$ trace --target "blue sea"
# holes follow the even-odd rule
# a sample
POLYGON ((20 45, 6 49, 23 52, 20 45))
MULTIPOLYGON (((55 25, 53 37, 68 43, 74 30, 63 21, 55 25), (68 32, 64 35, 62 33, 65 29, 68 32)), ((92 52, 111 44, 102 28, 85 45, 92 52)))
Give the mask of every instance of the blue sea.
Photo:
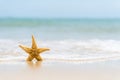
POLYGON ((41 55, 45 60, 49 60, 68 61, 76 61, 80 62, 85 61, 85 62, 94 61, 103 61, 116 59, 120 59, 120 19, 42 19, 22 18, 1 18, 0 21, 0 61, 13 60, 25 60, 28 55, 27 53, 26 53, 21 49, 19 47, 20 44, 30 47, 31 47, 31 36, 34 35, 37 43, 39 47, 45 47, 50 48, 50 51, 42 53, 41 55))

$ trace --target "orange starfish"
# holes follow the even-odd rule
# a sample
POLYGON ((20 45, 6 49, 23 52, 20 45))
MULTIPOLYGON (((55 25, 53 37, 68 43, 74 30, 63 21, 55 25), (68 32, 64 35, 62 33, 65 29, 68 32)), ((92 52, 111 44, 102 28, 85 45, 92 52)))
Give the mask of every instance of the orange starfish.
POLYGON ((19 45, 19 47, 23 49, 25 52, 29 54, 28 59, 27 57, 27 61, 32 61, 34 58, 38 61, 42 61, 42 59, 40 55, 39 54, 45 51, 51 50, 47 48, 38 48, 35 40, 33 34, 32 36, 32 47, 30 48, 23 46, 19 45))

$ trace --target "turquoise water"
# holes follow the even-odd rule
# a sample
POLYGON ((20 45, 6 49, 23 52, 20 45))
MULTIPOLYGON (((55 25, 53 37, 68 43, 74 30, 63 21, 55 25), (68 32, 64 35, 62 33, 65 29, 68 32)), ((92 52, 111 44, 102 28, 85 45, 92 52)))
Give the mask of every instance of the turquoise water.
POLYGON ((29 38, 32 33, 41 39, 62 39, 60 40, 67 39, 86 39, 101 38, 110 39, 112 38, 119 39, 120 29, 120 19, 16 19, 12 18, 14 19, 0 19, 0 29, 1 35, 0 33, 0 38, 16 39, 29 38))
POLYGON ((23 44, 27 46, 31 46, 31 35, 33 35, 35 36, 39 47, 47 47, 51 49, 51 51, 43 53, 42 55, 45 59, 50 60, 48 59, 65 60, 72 60, 83 61, 101 60, 107 60, 115 58, 119 59, 120 55, 120 19, 20 19, 11 18, 7 19, 0 19, 0 60, 24 59, 27 55, 18 47, 19 44, 23 44))

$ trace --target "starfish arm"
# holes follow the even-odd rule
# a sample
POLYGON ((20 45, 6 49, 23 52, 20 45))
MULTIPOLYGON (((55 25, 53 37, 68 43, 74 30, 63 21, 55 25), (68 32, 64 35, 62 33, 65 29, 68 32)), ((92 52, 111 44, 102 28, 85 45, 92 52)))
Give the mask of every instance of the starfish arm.
POLYGON ((29 55, 27 59, 27 61, 31 61, 35 58, 29 55))
POLYGON ((34 37, 32 34, 32 49, 37 49, 37 45, 34 37))
POLYGON ((37 61, 42 61, 42 60, 41 56, 37 56, 35 57, 37 61))
POLYGON ((38 48, 37 50, 38 54, 44 52, 45 51, 49 51, 51 49, 45 48, 38 48))
POLYGON ((26 52, 29 53, 31 53, 31 48, 30 48, 23 46, 20 45, 18 46, 26 52))

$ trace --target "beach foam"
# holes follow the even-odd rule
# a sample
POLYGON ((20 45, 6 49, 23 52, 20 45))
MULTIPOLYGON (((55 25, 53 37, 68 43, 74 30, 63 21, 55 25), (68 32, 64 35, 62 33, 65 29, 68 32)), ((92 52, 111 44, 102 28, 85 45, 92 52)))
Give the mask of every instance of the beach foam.
MULTIPOLYGON (((39 47, 47 47, 51 49, 51 50, 40 55, 45 59, 48 60, 54 60, 75 61, 96 61, 105 60, 116 59, 120 59, 120 41, 118 40, 105 40, 93 39, 91 40, 57 40, 41 41, 37 41, 39 47)), ((18 47, 19 44, 23 44, 27 46, 31 46, 31 41, 27 40, 22 41, 10 40, 2 40, 1 38, 0 43, 0 59, 1 61, 8 60, 22 60, 27 57, 27 53, 26 53, 18 47)))

